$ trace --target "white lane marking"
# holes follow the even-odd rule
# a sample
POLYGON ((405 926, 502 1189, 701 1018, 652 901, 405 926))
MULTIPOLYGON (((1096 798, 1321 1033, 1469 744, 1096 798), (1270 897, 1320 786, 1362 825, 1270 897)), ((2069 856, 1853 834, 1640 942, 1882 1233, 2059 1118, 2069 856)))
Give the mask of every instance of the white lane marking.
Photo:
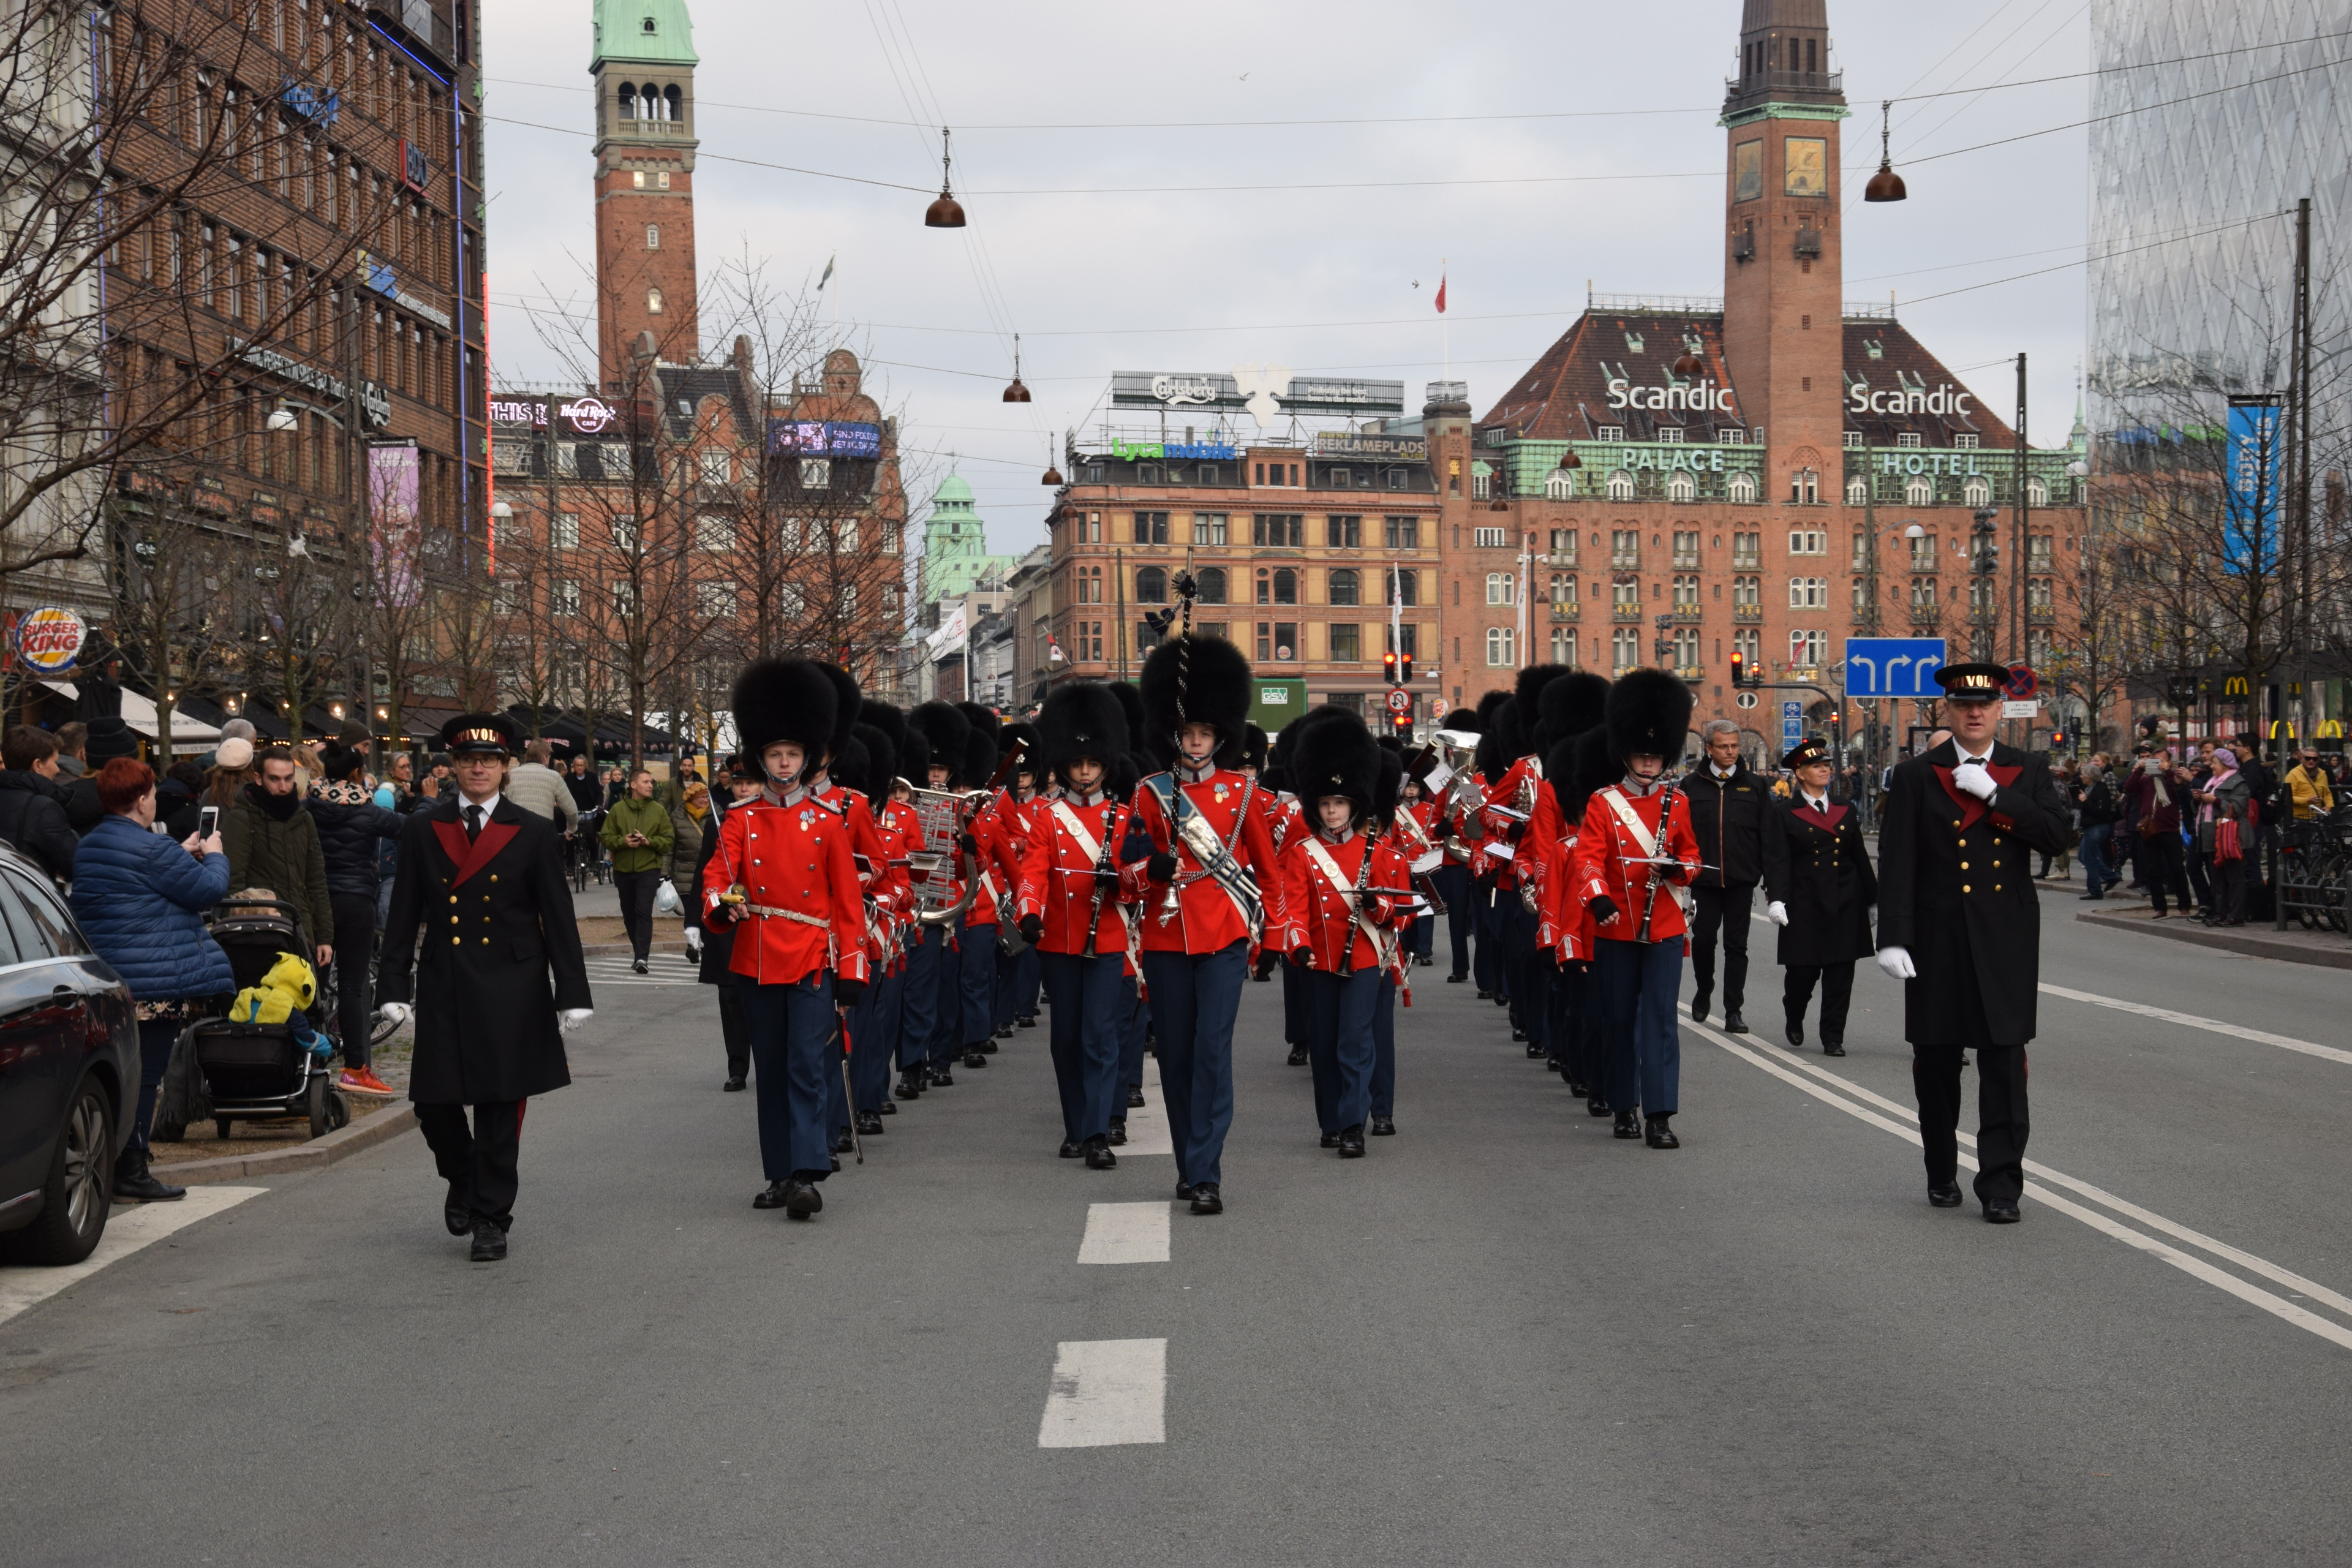
POLYGON ((1140 1339, 1060 1342, 1037 1440, 1039 1447, 1056 1448, 1165 1443, 1166 1339, 1140 1339))
MULTIPOLYGON (((2074 1178, 2038 1162, 2028 1162, 2026 1169, 2034 1176, 2093 1200, 2126 1216, 2318 1300, 2352 1318, 2352 1299, 2250 1253, 2179 1224, 2084 1181, 2074 1178)), ((1811 1062, 1791 1057, 1784 1062, 1916 1125, 1917 1112, 1811 1062)), ((1958 1133, 1958 1142, 1973 1150, 1976 1142, 1970 1134, 1958 1133)))
MULTIPOLYGON (((2352 1064, 2352 1051, 2244 1026, 2209 1017, 2041 982, 2037 990, 2044 994, 2235 1038, 2263 1044, 2346 1064, 2352 1064)), ((1752 921, 1769 924, 1764 915, 1751 915, 1752 921)))
POLYGON ((1128 1142, 1117 1151, 1121 1157, 1173 1153, 1172 1135, 1166 1117, 1158 1058, 1147 1055, 1144 1066, 1146 1081, 1141 1088, 1146 1100, 1145 1106, 1126 1109, 1128 1142))
POLYGON ((2263 1044, 2342 1063, 2352 1064, 2352 1051, 2189 1014, 2044 983, 2037 987, 2042 993, 2240 1039, 2263 1044))
MULTIPOLYGON (((0 1267, 0 1322, 4 1322, 101 1270, 188 1226, 269 1190, 259 1187, 202 1185, 190 1188, 183 1200, 114 1208, 100 1243, 89 1258, 77 1265, 58 1268, 0 1267)), ((155 1167, 159 1175, 169 1179, 169 1165, 155 1167)))
POLYGON ((1169 1262, 1171 1203, 1160 1202, 1098 1203, 1089 1204, 1086 1229, 1077 1258, 1079 1265, 1169 1262))
MULTIPOLYGON (((2062 1197, 2033 1181, 2026 1182, 2025 1195, 2151 1256, 2305 1331, 2352 1351, 2352 1329, 2347 1329, 2089 1208, 2062 1197)), ((1917 1129, 1891 1120, 1840 1095, 1825 1093, 1819 1085, 1706 1027, 1685 1020, 1682 1026, 1837 1109, 1918 1145, 1922 1141, 1917 1129)), ((2094 1194, 2099 1191, 2037 1165, 2032 1167, 2035 1174, 2094 1194)), ((2265 1263, 2261 1270, 2284 1282, 2309 1283, 2265 1263)), ((2249 1259, 2249 1268, 2262 1261, 2215 1242, 2212 1248, 2225 1256, 2249 1259)), ((2173 1234, 2192 1237, 2197 1234, 2164 1221, 2161 1226, 2173 1234)), ((1977 1160, 1963 1152, 1958 1163, 1966 1169, 1978 1169, 1977 1160)), ((2331 1306, 2344 1298, 2312 1286, 2331 1306)), ((1867 1091, 1858 1090, 1860 1097, 1882 1104, 1892 1104, 1867 1091)), ((1973 1147, 1973 1140, 1961 1134, 1960 1142, 1973 1147)))

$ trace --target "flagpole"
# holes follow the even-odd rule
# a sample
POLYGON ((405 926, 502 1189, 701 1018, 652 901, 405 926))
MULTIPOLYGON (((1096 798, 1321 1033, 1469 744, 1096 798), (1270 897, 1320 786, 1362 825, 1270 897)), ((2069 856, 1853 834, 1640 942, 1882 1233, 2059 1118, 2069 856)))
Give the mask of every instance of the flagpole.
POLYGON ((1442 258, 1440 293, 1438 308, 1441 318, 1441 332, 1443 379, 1450 382, 1450 323, 1446 321, 1444 296, 1446 281, 1447 258, 1442 258))

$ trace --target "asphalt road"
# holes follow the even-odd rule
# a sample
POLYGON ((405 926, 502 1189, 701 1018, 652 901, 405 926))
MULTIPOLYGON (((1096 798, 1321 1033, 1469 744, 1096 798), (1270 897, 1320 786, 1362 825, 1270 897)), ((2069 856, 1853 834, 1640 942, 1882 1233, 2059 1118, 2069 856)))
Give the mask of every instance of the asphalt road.
POLYGON ((511 1259, 476 1267, 442 1230, 429 1156, 412 1137, 197 1220, 0 1324, 0 1559, 9 1563, 2279 1563, 2352 1559, 2342 1432, 2351 1361, 2352 1226, 2345 1209, 2352 1066, 2343 975, 2075 927, 2072 900, 2048 898, 2044 982, 2250 1033, 2044 995, 2024 1224, 2004 1228, 1925 1204, 1896 989, 1865 967, 1845 1060, 1781 1046, 1769 929, 1759 924, 1745 1041, 1685 1031, 1680 1152, 1616 1142, 1508 1038, 1502 1014, 1427 969, 1401 1023, 1400 1134, 1345 1165, 1317 1147, 1305 1071, 1284 1065, 1275 984, 1246 990, 1223 1216, 1171 1210, 1171 1160, 1138 1152, 1106 1174, 1063 1161, 1042 1029, 895 1116, 808 1226, 757 1212, 752 1097, 720 1095, 714 994, 697 986, 607 986, 573 1056, 578 1084, 531 1107, 511 1259))

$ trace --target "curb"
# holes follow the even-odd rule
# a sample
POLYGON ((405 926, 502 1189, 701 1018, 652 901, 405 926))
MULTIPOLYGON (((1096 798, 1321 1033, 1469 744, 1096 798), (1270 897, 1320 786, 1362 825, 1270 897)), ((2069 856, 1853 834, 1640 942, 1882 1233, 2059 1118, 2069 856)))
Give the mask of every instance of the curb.
POLYGON ((2164 923, 2083 910, 2076 915, 2077 921, 2103 929, 2135 931, 2162 939, 2287 963, 2341 970, 2352 970, 2352 942, 2344 942, 2333 947, 2283 942, 2244 932, 2164 923))
POLYGON ((157 1165, 153 1169, 162 1177, 180 1185, 205 1184, 251 1177, 264 1177, 330 1167, 361 1152, 416 1128, 414 1105, 401 1103, 370 1113, 325 1136, 293 1148, 262 1153, 157 1165))

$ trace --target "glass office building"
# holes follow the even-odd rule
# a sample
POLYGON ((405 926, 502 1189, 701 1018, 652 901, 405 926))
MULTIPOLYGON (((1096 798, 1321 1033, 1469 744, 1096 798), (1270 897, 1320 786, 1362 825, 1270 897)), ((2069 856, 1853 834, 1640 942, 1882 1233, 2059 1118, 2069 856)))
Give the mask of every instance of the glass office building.
POLYGON ((2093 0, 2093 123, 2090 130, 2089 318, 2091 426, 2104 439, 2144 440, 2199 421, 2216 425, 2224 395, 2286 386, 2294 289, 2294 203, 2314 200, 2315 457, 2344 438, 2348 386, 2334 360, 2347 342, 2348 295, 2338 283, 2348 249, 2343 224, 2352 186, 2352 0, 2093 0))

